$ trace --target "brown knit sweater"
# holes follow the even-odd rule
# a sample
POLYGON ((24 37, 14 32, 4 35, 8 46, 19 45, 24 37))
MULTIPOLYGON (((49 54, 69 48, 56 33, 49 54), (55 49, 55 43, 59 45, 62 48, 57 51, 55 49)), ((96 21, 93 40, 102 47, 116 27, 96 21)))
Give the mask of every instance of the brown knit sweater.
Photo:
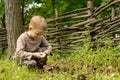
POLYGON ((38 52, 38 48, 39 49, 43 47, 47 47, 45 48, 51 51, 52 51, 52 47, 51 46, 42 34, 42 36, 39 37, 41 38, 35 39, 31 38, 28 34, 29 33, 25 32, 24 33, 23 32, 17 40, 17 42, 15 56, 18 56, 23 59, 27 59, 30 60, 32 56, 33 53, 38 52))

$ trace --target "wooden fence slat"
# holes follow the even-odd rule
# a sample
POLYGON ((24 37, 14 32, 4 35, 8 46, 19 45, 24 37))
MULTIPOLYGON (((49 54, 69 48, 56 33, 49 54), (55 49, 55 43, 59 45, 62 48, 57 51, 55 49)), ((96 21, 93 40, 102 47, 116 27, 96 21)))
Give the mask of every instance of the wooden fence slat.
POLYGON ((79 12, 84 11, 85 11, 89 9, 90 8, 79 8, 81 9, 76 9, 72 11, 61 14, 58 16, 63 16, 69 14, 74 13, 78 11, 81 11, 79 12))

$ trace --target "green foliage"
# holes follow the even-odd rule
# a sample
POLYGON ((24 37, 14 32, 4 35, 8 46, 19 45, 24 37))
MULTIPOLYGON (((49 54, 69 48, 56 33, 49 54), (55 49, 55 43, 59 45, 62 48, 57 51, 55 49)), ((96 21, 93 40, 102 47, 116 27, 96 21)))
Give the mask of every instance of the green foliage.
MULTIPOLYGON (((73 52, 63 56, 64 55, 60 55, 66 53, 61 53, 61 54, 57 53, 58 52, 54 53, 53 52, 53 56, 48 56, 48 60, 47 65, 54 65, 52 70, 50 71, 45 71, 37 69, 30 70, 26 67, 21 67, 17 65, 15 61, 11 61, 7 59, 3 60, 1 58, 0 62, 1 66, 0 67, 0 79, 5 80, 26 80, 63 80, 84 80, 82 79, 91 80, 119 80, 120 76, 120 71, 119 73, 120 67, 120 53, 119 55, 120 46, 112 47, 109 46, 111 45, 107 45, 103 47, 101 47, 91 48, 92 44, 90 42, 84 41, 86 42, 82 43, 82 47, 81 44, 79 44, 74 48, 79 48, 80 51, 78 52, 73 52)), ((110 41, 105 44, 111 44, 111 42, 110 41)))
POLYGON ((5 61, 1 60, 0 63, 1 63, 0 70, 1 71, 0 74, 0 80, 19 80, 23 79, 24 80, 29 80, 27 79, 32 80, 38 80, 38 78, 34 77, 34 79, 30 79, 34 76, 33 72, 29 72, 27 68, 26 67, 22 67, 22 68, 16 64, 16 62, 8 60, 3 60, 5 61))
MULTIPOLYGON (((30 1, 26 0, 23 0, 22 3, 24 7, 25 10, 25 7, 28 7, 28 5, 33 3, 34 2, 38 4, 42 4, 42 6, 40 7, 33 6, 31 9, 27 10, 24 14, 25 24, 28 24, 30 19, 32 15, 41 15, 45 17, 46 18, 54 17, 55 15, 55 8, 57 8, 59 14, 63 14, 62 13, 70 11, 76 9, 87 7, 87 1, 89 0, 28 0, 30 1)), ((98 0, 92 0, 95 8, 96 7, 97 7, 101 5, 101 3, 105 2, 106 1, 98 0)))
MULTIPOLYGON (((58 10, 58 13, 61 14, 65 12, 80 8, 87 7, 87 1, 89 0, 20 0, 22 9, 23 15, 24 24, 28 24, 30 19, 33 15, 40 15, 45 17, 46 18, 54 17, 55 15, 55 8, 59 9, 58 10), (32 8, 28 9, 30 4, 31 4, 33 3, 42 4, 41 8, 40 6, 36 7, 38 6, 33 6, 32 8), (27 8, 28 10, 25 9, 27 8)), ((96 7, 97 7, 101 5, 102 4, 106 3, 108 0, 92 0, 95 8, 96 7)), ((4 4, 3 0, 0 0, 0 18, 3 18, 4 12, 5 14, 4 8, 4 4)), ((108 10, 107 12, 102 13, 106 15, 108 14, 108 10)), ((103 14, 99 15, 102 16, 102 15, 103 14)))
POLYGON ((3 17, 3 16, 5 13, 4 3, 3 0, 0 0, 0 21, 3 17))

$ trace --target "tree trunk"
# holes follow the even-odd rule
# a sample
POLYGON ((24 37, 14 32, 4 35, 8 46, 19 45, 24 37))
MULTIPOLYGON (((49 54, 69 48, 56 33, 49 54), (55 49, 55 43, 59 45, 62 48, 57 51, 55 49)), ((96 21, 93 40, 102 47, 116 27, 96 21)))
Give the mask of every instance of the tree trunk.
POLYGON ((22 16, 21 10, 20 7, 20 1, 18 0, 4 0, 5 2, 5 19, 6 23, 7 35, 8 47, 9 55, 10 59, 14 53, 16 46, 16 41, 18 37, 21 33, 23 29, 22 16))

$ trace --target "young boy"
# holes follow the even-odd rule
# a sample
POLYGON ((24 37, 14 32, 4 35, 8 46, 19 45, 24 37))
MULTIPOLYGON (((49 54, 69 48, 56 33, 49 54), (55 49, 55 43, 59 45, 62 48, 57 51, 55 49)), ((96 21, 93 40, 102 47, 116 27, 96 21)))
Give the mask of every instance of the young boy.
POLYGON ((47 23, 45 19, 43 18, 45 17, 37 16, 33 16, 30 21, 29 27, 29 31, 22 33, 19 37, 17 41, 17 45, 15 54, 15 58, 17 55, 19 59, 19 64, 22 65, 31 66, 29 67, 34 67, 36 66, 42 68, 44 64, 45 65, 46 64, 47 56, 48 55, 50 55, 52 50, 52 48, 50 44, 48 42, 43 35, 43 33, 44 33, 47 26, 47 23))

